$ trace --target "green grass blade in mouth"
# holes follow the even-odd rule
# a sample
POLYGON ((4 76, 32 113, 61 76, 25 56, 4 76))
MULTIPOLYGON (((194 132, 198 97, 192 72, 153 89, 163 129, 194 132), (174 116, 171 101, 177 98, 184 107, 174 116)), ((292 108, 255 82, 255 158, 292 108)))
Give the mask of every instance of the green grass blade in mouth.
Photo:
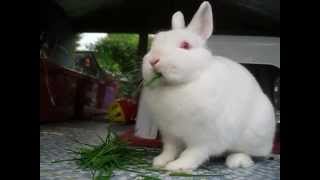
POLYGON ((153 84, 155 82, 162 77, 162 74, 160 73, 155 73, 152 79, 146 82, 145 85, 145 86, 149 86, 153 84))

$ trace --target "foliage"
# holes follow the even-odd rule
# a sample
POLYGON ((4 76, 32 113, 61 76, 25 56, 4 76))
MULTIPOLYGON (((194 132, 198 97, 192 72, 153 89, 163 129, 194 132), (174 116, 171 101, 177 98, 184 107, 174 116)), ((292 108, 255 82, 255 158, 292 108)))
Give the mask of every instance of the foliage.
POLYGON ((108 36, 99 40, 95 45, 92 45, 88 48, 95 51, 97 60, 101 68, 110 72, 111 72, 119 78, 117 79, 121 79, 120 90, 120 95, 125 96, 133 96, 133 92, 138 88, 139 83, 141 79, 140 70, 140 60, 137 54, 138 42, 139 39, 137 34, 109 34, 108 36))

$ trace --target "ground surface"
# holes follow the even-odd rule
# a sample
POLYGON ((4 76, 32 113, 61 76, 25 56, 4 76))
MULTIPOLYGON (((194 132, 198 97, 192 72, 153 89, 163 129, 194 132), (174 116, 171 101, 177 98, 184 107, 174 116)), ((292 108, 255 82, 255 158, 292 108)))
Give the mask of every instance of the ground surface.
MULTIPOLYGON (((98 141, 97 135, 104 136, 106 132, 107 123, 90 121, 85 121, 81 122, 76 122, 52 124, 40 125, 40 180, 67 180, 71 179, 78 180, 86 180, 91 179, 91 173, 77 168, 76 164, 73 162, 52 163, 52 161, 64 159, 70 159, 70 154, 65 151, 65 148, 75 148, 79 146, 74 142, 71 139, 75 138, 83 142, 94 144, 98 141)), ((217 179, 248 180, 273 180, 280 179, 280 156, 274 156, 271 158, 261 159, 257 159, 255 164, 252 168, 232 170, 225 167, 223 160, 217 160, 208 162, 203 168, 194 172, 194 174, 217 174, 220 176, 194 177, 171 177, 166 174, 162 174, 155 172, 153 175, 157 176, 161 179, 169 180, 172 179, 208 179, 213 180, 217 179)), ((115 179, 128 180, 136 178, 136 174, 132 172, 122 171, 115 171, 111 179, 115 179)), ((115 126, 114 129, 118 132, 126 131, 127 126, 115 126)))

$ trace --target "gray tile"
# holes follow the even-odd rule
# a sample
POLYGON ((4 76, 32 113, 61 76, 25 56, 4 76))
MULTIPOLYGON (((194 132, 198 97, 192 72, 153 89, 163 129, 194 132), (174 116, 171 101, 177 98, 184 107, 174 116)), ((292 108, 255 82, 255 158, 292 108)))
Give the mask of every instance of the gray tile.
MULTIPOLYGON (((49 180, 60 179, 67 180, 71 179, 80 180, 91 180, 91 173, 84 170, 78 169, 75 163, 71 162, 55 163, 51 163, 51 161, 56 160, 69 159, 71 158, 70 154, 65 151, 65 148, 73 149, 79 146, 70 139, 75 138, 83 142, 92 144, 99 143, 97 135, 105 136, 107 124, 102 122, 95 122, 85 121, 83 122, 61 123, 45 125, 40 125, 40 180, 49 180)), ((263 159, 256 162, 255 166, 250 168, 231 170, 225 167, 223 159, 210 160, 205 166, 205 169, 200 169, 194 172, 196 174, 227 174, 223 176, 201 177, 194 177, 188 179, 199 179, 218 180, 222 179, 243 180, 259 180, 264 179, 269 180, 276 180, 280 179, 280 156, 275 156, 274 160, 263 159)), ((111 179, 133 179, 136 175, 135 173, 120 171, 115 171, 111 179)), ((156 172, 151 174, 162 179, 167 179, 169 180, 174 179, 187 179, 184 177, 170 177, 167 175, 156 172)), ((124 131, 128 126, 116 126, 114 129, 118 131, 124 131)), ((146 158, 151 161, 152 156, 146 158)))

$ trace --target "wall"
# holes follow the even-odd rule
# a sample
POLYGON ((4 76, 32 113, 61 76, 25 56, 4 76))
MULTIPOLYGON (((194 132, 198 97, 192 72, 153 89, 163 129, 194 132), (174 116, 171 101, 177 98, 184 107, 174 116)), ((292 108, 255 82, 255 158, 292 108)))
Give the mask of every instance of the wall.
POLYGON ((270 37, 248 36, 232 36, 214 35, 214 33, 208 41, 208 47, 213 53, 218 55, 227 57, 232 59, 240 63, 261 64, 273 65, 274 66, 280 68, 280 38, 276 37, 270 37))

